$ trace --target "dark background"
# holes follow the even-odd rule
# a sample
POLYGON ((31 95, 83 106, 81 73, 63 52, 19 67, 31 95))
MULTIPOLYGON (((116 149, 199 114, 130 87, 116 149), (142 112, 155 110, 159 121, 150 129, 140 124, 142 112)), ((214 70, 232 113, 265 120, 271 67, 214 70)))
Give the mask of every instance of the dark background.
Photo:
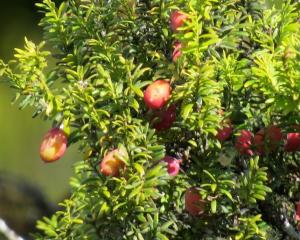
MULTIPOLYGON (((70 147, 62 159, 52 164, 46 164, 41 161, 39 157, 39 146, 43 136, 52 125, 48 122, 44 122, 40 119, 34 119, 31 117, 33 110, 28 108, 20 112, 17 104, 11 106, 11 100, 15 93, 1 78, 0 83, 0 218, 4 218, 12 228, 21 232, 28 231, 22 225, 24 221, 31 221, 30 228, 37 217, 39 219, 44 212, 40 210, 40 214, 36 214, 35 207, 40 207, 44 204, 51 204, 55 206, 67 196, 68 192, 68 183, 69 179, 72 174, 72 164, 82 157, 77 152, 76 147, 70 147)), ((14 48, 23 48, 24 40, 25 36, 36 43, 42 42, 42 30, 38 25, 39 20, 43 15, 39 13, 34 0, 9 0, 5 1, 1 1, 0 14, 0 58, 6 62, 14 56, 14 48)))

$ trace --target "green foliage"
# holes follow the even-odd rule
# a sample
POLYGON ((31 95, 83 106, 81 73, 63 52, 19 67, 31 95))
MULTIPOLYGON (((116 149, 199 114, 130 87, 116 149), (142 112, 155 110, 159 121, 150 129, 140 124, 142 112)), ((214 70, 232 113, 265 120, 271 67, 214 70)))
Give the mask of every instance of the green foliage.
POLYGON ((253 217, 243 218, 239 218, 240 223, 241 221, 241 226, 238 234, 236 234, 235 238, 236 240, 245 239, 266 239, 266 232, 262 231, 257 223, 260 222, 261 222, 261 215, 257 215, 253 217))
POLYGON ((272 111, 281 112, 285 114, 292 112, 296 109, 299 109, 299 70, 299 66, 296 52, 299 48, 300 40, 299 35, 300 23, 295 21, 298 16, 296 12, 296 6, 287 4, 283 6, 280 11, 274 11, 270 10, 266 11, 262 19, 254 24, 253 40, 260 45, 262 49, 258 49, 253 53, 254 65, 252 68, 253 80, 247 84, 263 94, 263 98, 267 108, 271 108, 272 111), (261 28, 267 29, 269 32, 262 32, 261 28))
POLYGON ((15 60, 8 63, 0 62, 0 73, 17 91, 17 99, 21 108, 31 105, 36 108, 35 114, 70 132, 69 144, 79 143, 79 150, 84 154, 83 161, 78 160, 74 166, 76 175, 71 180, 72 196, 61 203, 62 209, 53 216, 39 221, 37 227, 41 232, 35 235, 36 239, 138 239, 269 239, 270 232, 276 232, 278 236, 286 234, 281 217, 276 224, 269 217, 269 212, 265 210, 263 203, 269 203, 269 196, 286 195, 291 205, 300 196, 297 190, 299 183, 299 153, 289 154, 283 151, 283 142, 275 152, 264 155, 257 154, 255 146, 251 146, 255 156, 243 156, 234 149, 234 135, 227 142, 219 142, 215 136, 226 120, 230 118, 236 135, 242 128, 254 131, 272 124, 280 125, 284 134, 290 130, 292 125, 299 124, 300 60, 299 3, 290 1, 274 5, 263 1, 187 0, 136 1, 132 0, 68 0, 57 6, 50 0, 44 0, 36 5, 45 15, 40 24, 44 28, 45 42, 37 45, 25 39, 24 50, 16 49, 15 60), (172 94, 167 106, 175 103, 177 118, 171 128, 164 131, 156 131, 151 124, 153 111, 147 109, 143 101, 143 90, 156 79, 170 79, 172 94), (129 153, 127 158, 120 156, 127 167, 119 177, 107 177, 100 173, 99 164, 107 152, 115 148, 124 149, 129 153), (185 209, 184 192, 191 187, 197 187, 205 204, 204 214, 196 217, 190 216, 185 209), (182 159, 180 174, 175 177, 168 176, 166 164, 160 161, 166 154, 182 159), (170 13, 177 9, 187 14, 188 19, 177 32, 172 33, 169 26, 170 13), (181 55, 176 62, 171 60, 172 46, 175 40, 182 44, 181 55), (50 69, 46 66, 50 56, 56 60, 56 65, 50 69), (41 50, 46 42, 50 51, 41 50))
POLYGON ((240 195, 241 200, 245 201, 245 204, 252 204, 257 202, 257 200, 265 200, 265 197, 267 193, 273 191, 268 187, 263 184, 267 181, 268 178, 266 173, 267 167, 259 168, 258 163, 258 158, 255 159, 250 159, 249 166, 249 168, 246 173, 242 173, 242 175, 240 179, 240 192, 239 197, 240 195))

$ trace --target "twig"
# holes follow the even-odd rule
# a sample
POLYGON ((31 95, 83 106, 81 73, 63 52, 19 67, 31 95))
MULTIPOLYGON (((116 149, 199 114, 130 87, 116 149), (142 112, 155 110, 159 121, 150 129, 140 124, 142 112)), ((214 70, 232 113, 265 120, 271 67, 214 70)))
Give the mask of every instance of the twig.
POLYGON ((300 240, 300 235, 289 222, 287 219, 285 219, 283 228, 284 230, 291 238, 295 239, 300 240))
POLYGON ((11 229, 10 229, 4 220, 0 218, 0 233, 1 233, 9 240, 25 240, 25 239, 19 236, 11 229))

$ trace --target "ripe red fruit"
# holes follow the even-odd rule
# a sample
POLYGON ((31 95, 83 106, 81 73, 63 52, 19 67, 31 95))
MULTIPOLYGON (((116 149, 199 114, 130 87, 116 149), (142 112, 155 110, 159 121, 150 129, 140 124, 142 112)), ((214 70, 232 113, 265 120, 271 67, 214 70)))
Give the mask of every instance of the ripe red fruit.
POLYGON ((241 134, 236 138, 235 147, 237 151, 241 154, 245 155, 249 155, 251 156, 253 155, 253 151, 251 149, 252 142, 253 140, 253 136, 252 132, 251 132, 247 130, 243 130, 239 133, 241 134))
POLYGON ((299 151, 300 149, 300 133, 294 132, 290 133, 287 134, 286 142, 284 146, 284 151, 288 152, 292 152, 299 151))
POLYGON ((254 137, 254 145, 258 154, 262 155, 263 154, 266 152, 271 152, 275 150, 279 145, 283 138, 283 135, 280 128, 274 125, 271 126, 263 129, 262 129, 257 132, 254 137))
POLYGON ((42 141, 40 148, 40 156, 43 161, 47 163, 50 163, 59 160, 64 154, 67 147, 67 137, 65 133, 62 129, 58 128, 52 128, 51 130, 47 132, 42 141))
POLYGON ((175 32, 179 29, 178 28, 182 27, 186 19, 188 19, 188 16, 185 14, 177 10, 173 12, 172 13, 170 17, 170 26, 173 32, 175 32))
POLYGON ((172 126, 173 123, 176 119, 176 105, 171 105, 168 109, 157 112, 155 114, 158 119, 154 119, 155 121, 153 125, 154 128, 158 131, 160 131, 168 129, 172 126))
POLYGON ((295 219, 296 221, 300 221, 300 201, 298 202, 297 202, 296 206, 296 210, 295 219))
POLYGON ((162 160, 167 163, 167 169, 170 176, 174 176, 178 175, 180 168, 180 166, 181 160, 175 158, 170 156, 165 156, 162 160))
POLYGON ((99 171, 106 176, 111 176, 115 177, 119 176, 120 170, 122 170, 124 171, 126 166, 124 162, 120 159, 119 159, 117 155, 119 155, 122 157, 127 157, 127 152, 123 150, 116 149, 107 153, 102 160, 99 167, 99 171))
POLYGON ((296 220, 298 230, 300 230, 300 201, 296 203, 296 212, 294 216, 295 222, 296 220))
POLYGON ((216 137, 220 142, 223 142, 227 140, 231 137, 233 130, 232 124, 231 124, 230 120, 225 121, 227 122, 225 126, 218 130, 216 137))
POLYGON ((144 93, 144 101, 147 106, 151 109, 159 109, 163 107, 165 105, 169 98, 171 93, 171 89, 170 84, 168 81, 164 80, 156 80, 156 81, 149 85, 146 89, 144 93))
POLYGON ((181 53, 182 44, 180 42, 176 41, 173 46, 174 49, 172 55, 172 61, 175 62, 176 62, 179 57, 181 56, 182 52, 181 53))
POLYGON ((264 153, 264 145, 265 131, 266 130, 262 129, 260 130, 255 134, 254 139, 254 143, 256 150, 260 156, 261 155, 264 153))
POLYGON ((185 194, 185 208, 188 213, 193 216, 195 216, 199 215, 203 213, 205 209, 205 201, 203 201, 198 190, 195 188, 191 188, 187 190, 185 194))

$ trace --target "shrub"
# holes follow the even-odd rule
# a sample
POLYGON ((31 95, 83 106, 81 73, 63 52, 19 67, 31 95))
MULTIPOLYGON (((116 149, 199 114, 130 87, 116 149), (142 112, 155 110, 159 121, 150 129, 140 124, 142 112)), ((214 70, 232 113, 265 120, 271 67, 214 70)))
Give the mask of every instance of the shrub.
POLYGON ((36 239, 163 239, 280 239, 284 236, 299 237, 295 205, 299 198, 300 164, 299 151, 284 151, 286 140, 276 143, 276 150, 259 154, 253 144, 252 134, 275 125, 280 128, 285 140, 288 133, 297 131, 292 127, 300 123, 300 94, 300 6, 298 1, 284 1, 273 6, 270 2, 247 0, 243 1, 207 0, 112 0, 68 0, 57 6, 50 0, 43 0, 38 6, 45 15, 40 24, 44 28, 45 42, 37 45, 25 38, 25 49, 16 49, 15 60, 8 63, 0 62, 1 74, 17 92, 16 97, 21 108, 34 105, 34 115, 53 122, 53 126, 70 130, 68 144, 79 143, 85 158, 75 162, 76 177, 71 179, 72 195, 61 204, 63 209, 50 218, 45 218, 36 225, 42 231, 36 234, 36 239), (154 109, 148 108, 144 101, 144 91, 156 80, 168 80, 172 90, 167 98, 163 95, 163 104, 154 109), (102 174, 98 167, 105 155, 114 149, 125 149, 129 156, 114 156, 127 168, 114 176, 102 174), (193 199, 202 199, 201 214, 189 214, 185 205, 185 194, 189 189, 195 189, 193 199), (158 111, 163 111, 173 105, 177 107, 167 125, 157 129, 153 126, 153 116, 159 116, 158 111), (179 175, 173 176, 168 175, 166 162, 160 161, 167 155, 181 160, 179 175), (219 143, 216 136, 228 120, 233 125, 232 135, 219 143), (182 14, 177 28, 170 27, 170 17, 174 13, 182 14), (247 133, 250 137, 245 143, 241 141, 240 133, 247 133), (55 59, 56 66, 46 67, 49 59, 55 59), (176 62, 174 58, 174 43, 181 43, 176 50, 176 62), (42 50, 46 43, 50 51, 42 50), (248 149, 239 149, 246 144, 248 149))

